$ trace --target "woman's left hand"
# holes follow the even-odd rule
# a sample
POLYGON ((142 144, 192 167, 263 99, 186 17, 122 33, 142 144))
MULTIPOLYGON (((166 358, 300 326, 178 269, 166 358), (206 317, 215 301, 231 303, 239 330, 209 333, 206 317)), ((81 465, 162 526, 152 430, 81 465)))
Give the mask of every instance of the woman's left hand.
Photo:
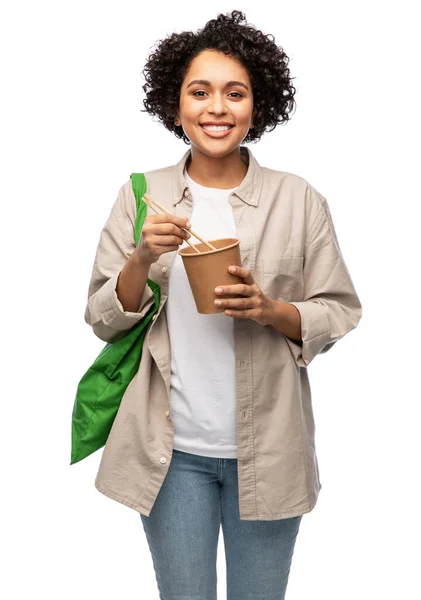
POLYGON ((241 267, 236 266, 228 268, 230 272, 241 277, 244 283, 225 286, 221 286, 215 289, 215 293, 220 299, 215 300, 215 305, 224 308, 227 316, 252 319, 261 325, 268 325, 271 321, 270 316, 272 312, 273 301, 264 294, 254 281, 250 271, 241 267), (223 298, 224 295, 238 294, 244 296, 243 298, 223 298), (235 271, 231 271, 234 267, 235 271))

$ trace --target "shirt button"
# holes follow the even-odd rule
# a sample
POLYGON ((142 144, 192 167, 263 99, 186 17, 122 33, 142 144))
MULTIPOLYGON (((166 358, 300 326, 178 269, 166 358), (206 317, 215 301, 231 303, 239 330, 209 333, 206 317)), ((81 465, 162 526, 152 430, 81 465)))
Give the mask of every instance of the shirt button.
POLYGON ((168 409, 165 414, 168 418, 170 414, 170 412, 168 409))
POLYGON ((160 463, 163 464, 164 464, 168 461, 167 460, 165 457, 161 457, 160 459, 160 463))
POLYGON ((244 367, 246 363, 244 362, 246 361, 240 361, 240 366, 243 367, 244 367))
POLYGON ((168 270, 168 267, 166 266, 164 266, 161 270, 161 271, 164 275, 168 270))

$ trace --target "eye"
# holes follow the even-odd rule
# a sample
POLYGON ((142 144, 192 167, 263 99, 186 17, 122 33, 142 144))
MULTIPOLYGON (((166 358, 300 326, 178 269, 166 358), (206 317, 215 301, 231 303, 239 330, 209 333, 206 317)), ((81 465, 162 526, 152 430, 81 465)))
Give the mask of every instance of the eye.
MULTIPOLYGON (((238 98, 239 98, 243 97, 241 93, 237 92, 232 92, 228 95, 230 95, 234 94, 235 96, 233 97, 238 98)), ((206 92, 200 90, 193 93, 193 96, 196 96, 196 94, 205 94, 206 92)), ((200 97, 204 97, 202 96, 197 96, 200 97)))

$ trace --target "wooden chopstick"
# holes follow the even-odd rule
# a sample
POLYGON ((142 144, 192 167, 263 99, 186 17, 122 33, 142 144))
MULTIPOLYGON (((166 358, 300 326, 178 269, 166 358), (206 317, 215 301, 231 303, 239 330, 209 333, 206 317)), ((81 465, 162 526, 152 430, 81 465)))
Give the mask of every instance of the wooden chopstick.
MULTIPOLYGON (((154 208, 154 204, 155 205, 167 214, 172 214, 163 206, 156 201, 151 198, 146 192, 143 197, 144 200, 149 207, 157 213, 159 212, 154 208)), ((204 244, 211 250, 216 250, 216 248, 197 234, 192 230, 190 229, 185 231, 187 231, 196 238, 204 244)), ((186 241, 196 252, 200 253, 200 251, 187 240, 186 241)))

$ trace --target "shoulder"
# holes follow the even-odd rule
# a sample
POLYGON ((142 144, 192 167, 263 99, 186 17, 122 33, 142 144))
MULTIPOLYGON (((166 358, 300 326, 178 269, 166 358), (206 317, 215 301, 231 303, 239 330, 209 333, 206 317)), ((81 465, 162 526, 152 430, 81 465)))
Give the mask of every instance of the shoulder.
POLYGON ((292 172, 272 169, 265 167, 261 167, 264 181, 281 183, 286 187, 300 193, 300 192, 305 193, 309 191, 319 196, 320 196, 320 202, 325 200, 318 190, 304 177, 292 172))
POLYGON ((275 186, 282 194, 290 193, 296 202, 300 197, 308 209, 313 208, 321 210, 326 202, 326 198, 321 194, 319 190, 304 177, 292 172, 272 169, 265 167, 261 167, 263 176, 263 184, 271 187, 275 186))
POLYGON ((333 224, 330 209, 326 198, 308 179, 295 173, 262 167, 263 179, 263 193, 265 193, 265 185, 269 196, 272 196, 274 201, 279 201, 281 198, 290 203, 291 209, 298 214, 306 228, 306 238, 311 241, 314 235, 318 230, 329 228, 333 229, 333 224))
MULTIPOLYGON (((130 177, 120 188, 118 195, 118 198, 114 206, 117 212, 122 212, 131 216, 131 220, 135 221, 136 215, 136 202, 131 183, 130 177)), ((151 193, 155 186, 159 183, 159 185, 172 184, 174 165, 143 172, 145 176, 149 193, 151 193)))

